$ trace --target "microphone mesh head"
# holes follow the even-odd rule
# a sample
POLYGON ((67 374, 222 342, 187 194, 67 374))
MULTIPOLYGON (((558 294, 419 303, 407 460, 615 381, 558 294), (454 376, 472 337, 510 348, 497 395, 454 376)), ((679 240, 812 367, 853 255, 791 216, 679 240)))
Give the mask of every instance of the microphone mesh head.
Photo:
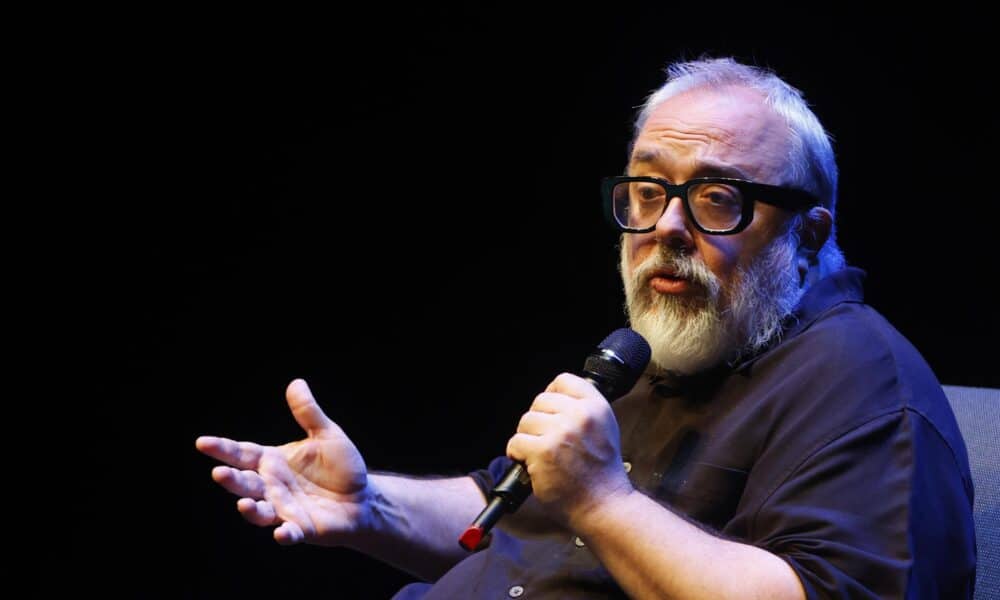
POLYGON ((644 371, 651 357, 651 350, 648 343, 640 334, 629 328, 619 328, 607 336, 597 347, 601 350, 609 350, 622 359, 629 369, 637 373, 644 371))

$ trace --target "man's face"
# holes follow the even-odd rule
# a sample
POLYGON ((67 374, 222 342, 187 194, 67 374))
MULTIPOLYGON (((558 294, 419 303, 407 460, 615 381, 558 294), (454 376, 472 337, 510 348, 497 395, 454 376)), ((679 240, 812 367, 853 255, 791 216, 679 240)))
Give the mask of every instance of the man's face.
MULTIPOLYGON (((763 316, 768 322, 766 335, 774 334, 775 320, 780 320, 798 298, 793 248, 784 233, 789 214, 775 207, 757 202, 752 223, 741 233, 723 236, 700 233, 689 221, 679 198, 672 198, 652 233, 623 235, 622 270, 633 328, 648 338, 653 336, 654 364, 683 373, 701 370, 748 344, 746 338, 761 335, 757 314, 775 309, 784 314, 763 316), (664 350, 658 361, 657 346, 675 345, 674 351, 664 350), (778 296, 778 307, 768 306, 768 296, 778 296)), ((781 185, 789 154, 787 125, 766 106, 757 92, 733 86, 721 91, 694 89, 667 100, 654 110, 638 135, 628 169, 629 176, 656 176, 677 184, 696 177, 721 176, 781 185)))

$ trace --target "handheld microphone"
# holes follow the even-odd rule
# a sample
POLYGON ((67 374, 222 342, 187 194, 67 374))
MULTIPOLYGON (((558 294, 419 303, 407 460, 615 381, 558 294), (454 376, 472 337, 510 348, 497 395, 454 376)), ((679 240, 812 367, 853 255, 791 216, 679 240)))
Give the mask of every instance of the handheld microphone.
MULTIPOLYGON (((630 328, 620 328, 608 335, 586 359, 581 377, 593 384, 604 397, 611 401, 628 392, 635 384, 647 365, 651 355, 650 347, 643 337, 630 328)), ((460 546, 468 551, 475 550, 492 528, 504 514, 514 512, 532 492, 530 478, 524 464, 514 463, 490 493, 490 499, 486 507, 461 536, 459 540, 460 546)))

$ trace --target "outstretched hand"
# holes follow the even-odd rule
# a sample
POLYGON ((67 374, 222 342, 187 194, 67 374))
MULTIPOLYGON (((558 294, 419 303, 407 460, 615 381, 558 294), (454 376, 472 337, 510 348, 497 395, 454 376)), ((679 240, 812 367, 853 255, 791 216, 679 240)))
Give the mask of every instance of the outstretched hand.
POLYGON ((362 529, 367 515, 368 486, 366 466, 358 450, 339 426, 328 418, 316 402, 306 382, 296 378, 286 389, 286 399, 294 417, 308 435, 304 439, 275 447, 211 436, 201 436, 196 441, 196 449, 230 466, 216 466, 212 472, 213 479, 227 490, 241 497, 236 506, 245 519, 258 526, 276 526, 274 539, 281 544, 309 543, 323 545, 342 545, 362 529))

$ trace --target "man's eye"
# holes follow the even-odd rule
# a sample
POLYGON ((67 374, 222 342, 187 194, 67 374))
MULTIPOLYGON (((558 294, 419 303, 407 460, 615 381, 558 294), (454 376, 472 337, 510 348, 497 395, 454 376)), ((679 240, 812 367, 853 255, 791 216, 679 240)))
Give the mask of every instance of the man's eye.
POLYGON ((693 199, 697 204, 720 208, 734 208, 742 206, 742 197, 738 190, 729 186, 721 185, 709 185, 705 186, 700 186, 694 190, 693 199))
POLYGON ((637 199, 647 202, 660 200, 665 195, 662 187, 654 185, 639 185, 635 191, 637 199))

